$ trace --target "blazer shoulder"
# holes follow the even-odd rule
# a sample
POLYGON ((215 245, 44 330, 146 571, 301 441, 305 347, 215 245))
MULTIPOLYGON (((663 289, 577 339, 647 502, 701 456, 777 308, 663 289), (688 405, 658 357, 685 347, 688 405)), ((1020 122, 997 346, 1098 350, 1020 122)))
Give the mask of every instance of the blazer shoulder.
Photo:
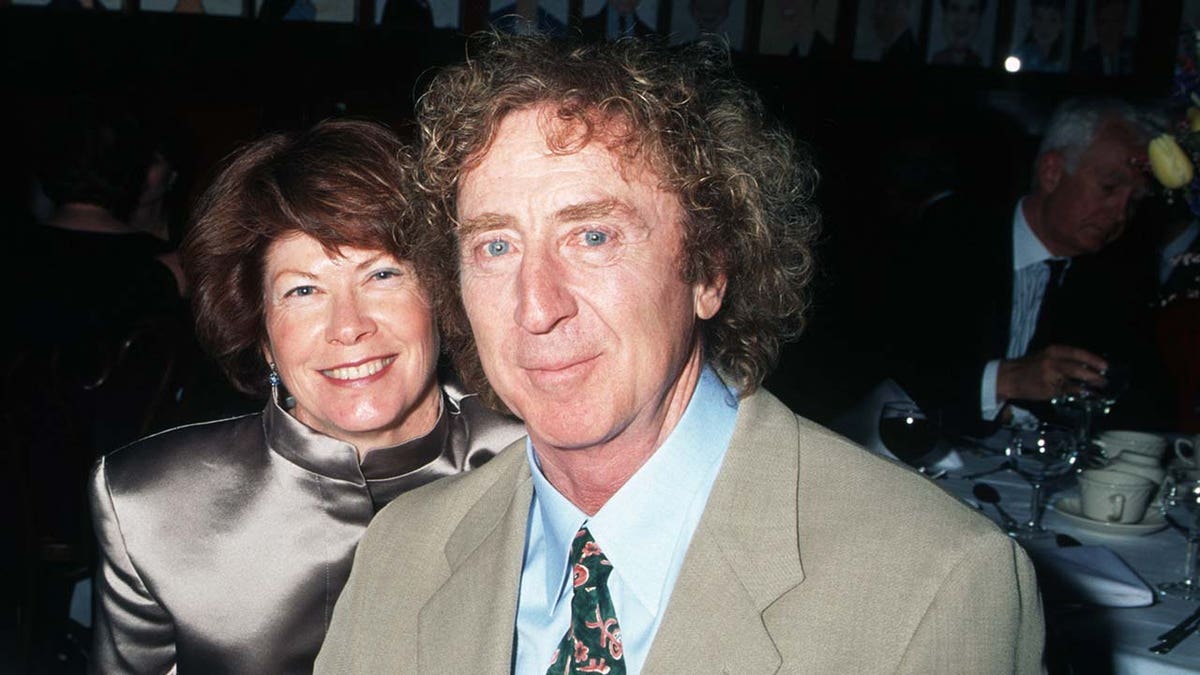
POLYGON ((107 454, 97 462, 93 472, 104 477, 111 491, 118 493, 135 490, 153 484, 168 491, 194 483, 198 472, 213 466, 229 468, 247 459, 246 448, 265 446, 261 412, 231 418, 190 424, 166 430, 141 439, 107 454))
POLYGON ((854 524, 864 519, 899 533, 910 533, 919 540, 924 532, 934 532, 936 540, 951 543, 956 537, 969 533, 1004 536, 991 521, 943 489, 927 477, 896 461, 870 452, 859 445, 816 423, 794 413, 771 394, 763 392, 748 399, 748 427, 766 431, 753 444, 760 448, 796 454, 799 511, 811 521, 813 516, 854 524))

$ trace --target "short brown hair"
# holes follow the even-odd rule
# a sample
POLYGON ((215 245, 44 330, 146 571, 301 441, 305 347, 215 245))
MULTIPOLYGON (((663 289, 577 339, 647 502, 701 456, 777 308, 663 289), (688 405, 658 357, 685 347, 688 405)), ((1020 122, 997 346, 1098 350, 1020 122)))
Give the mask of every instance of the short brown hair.
MULTIPOLYGON (((768 118, 757 95, 734 77, 727 48, 706 42, 672 49, 659 43, 626 38, 612 43, 575 44, 538 36, 518 36, 490 33, 474 37, 483 49, 437 75, 419 101, 417 115, 422 135, 420 166, 422 188, 428 192, 432 215, 449 231, 456 218, 459 179, 483 158, 506 114, 548 104, 558 119, 577 132, 546 139, 559 152, 571 152, 616 130, 619 136, 609 147, 622 150, 624 158, 643 157, 668 191, 678 196, 685 215, 681 272, 685 282, 712 281, 724 273, 729 281, 720 312, 702 325, 707 359, 744 395, 754 391, 777 360, 781 342, 800 333, 813 266, 812 244, 820 218, 811 200, 818 176, 809 155, 798 149, 791 134, 768 118)), ((466 385, 494 406, 500 403, 486 382, 462 303, 457 271, 438 286, 451 290, 452 302, 443 302, 443 338, 466 385)))
POLYGON ((435 275, 429 267, 438 263, 429 246, 435 241, 416 214, 411 152, 391 130, 370 121, 324 120, 305 132, 292 134, 271 133, 230 154, 220 172, 198 202, 182 253, 186 273, 194 288, 193 303, 198 337, 236 387, 247 393, 265 394, 267 367, 259 349, 266 338, 263 279, 266 251, 273 241, 297 232, 311 236, 332 252, 344 246, 386 251, 399 259, 411 262, 423 283, 435 275))

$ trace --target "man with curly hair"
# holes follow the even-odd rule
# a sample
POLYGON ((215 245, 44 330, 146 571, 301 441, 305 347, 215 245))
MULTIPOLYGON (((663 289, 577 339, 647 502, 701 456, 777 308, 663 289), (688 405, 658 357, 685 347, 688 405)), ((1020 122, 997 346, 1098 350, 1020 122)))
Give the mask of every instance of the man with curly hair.
POLYGON ((798 330, 812 268, 810 245, 817 227, 812 163, 765 114, 757 96, 732 76, 727 51, 708 44, 672 50, 635 40, 580 46, 534 37, 489 36, 484 50, 436 77, 420 103, 422 186, 453 244, 439 301, 448 345, 463 376, 488 399, 525 419, 530 436, 481 469, 403 498, 377 518, 359 549, 350 585, 338 604, 318 672, 676 673, 681 672, 1033 672, 1040 668, 1043 622, 1033 571, 1021 550, 992 524, 916 474, 862 450, 794 414, 759 386, 785 338, 798 330))

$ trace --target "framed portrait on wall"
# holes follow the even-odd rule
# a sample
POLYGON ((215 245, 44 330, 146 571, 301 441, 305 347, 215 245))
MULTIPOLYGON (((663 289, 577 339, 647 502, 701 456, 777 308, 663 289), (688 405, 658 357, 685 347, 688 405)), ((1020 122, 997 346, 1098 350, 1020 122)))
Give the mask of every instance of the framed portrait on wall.
POLYGON ((997 0, 933 0, 929 31, 929 45, 926 57, 927 62, 936 65, 985 67, 992 64, 996 30, 997 0))
POLYGON ((565 37, 568 18, 568 0, 494 0, 490 0, 489 9, 489 24, 498 31, 521 34, 533 32, 539 32, 558 37, 565 37))
POLYGON ((580 33, 588 39, 601 39, 614 40, 620 37, 628 36, 643 37, 657 32, 659 5, 658 0, 583 0, 580 33))
POLYGON ((1177 44, 1177 51, 1174 68, 1177 79, 1181 72, 1194 73, 1199 59, 1197 53, 1200 49, 1200 0, 1183 0, 1180 17, 1177 44))
POLYGON ((54 10, 72 10, 105 12, 106 11, 118 11, 124 8, 123 0, 11 0, 13 6, 39 6, 54 10))
POLYGON ((1138 0, 1087 0, 1085 8, 1084 34, 1082 48, 1073 70, 1082 74, 1112 76, 1132 75, 1135 71, 1135 39, 1138 27, 1139 11, 1138 0))
POLYGON ((155 12, 168 12, 186 14, 197 14, 221 16, 243 16, 243 5, 242 0, 141 0, 140 7, 142 11, 155 12))
POLYGON ((260 19, 269 20, 349 23, 355 21, 357 5, 356 0, 256 0, 257 15, 260 19))
POLYGON ((759 53, 805 57, 810 56, 820 58, 828 56, 835 41, 839 4, 839 0, 764 0, 762 20, 760 28, 759 53))
POLYGON ((671 27, 670 34, 672 43, 685 43, 694 41, 703 35, 718 36, 727 41, 731 49, 738 51, 743 49, 745 34, 746 0, 674 0, 672 7, 671 27))
POLYGON ((1066 72, 1073 44, 1076 0, 1018 0, 1014 15, 1010 55, 1019 58, 1021 71, 1061 73, 1066 72))
POLYGON ((461 13, 459 0, 376 0, 375 9, 375 20, 378 25, 423 29, 454 29, 461 28, 461 13))
POLYGON ((899 64, 918 64, 923 62, 918 40, 918 27, 921 14, 921 0, 859 0, 852 55, 855 60, 899 64))

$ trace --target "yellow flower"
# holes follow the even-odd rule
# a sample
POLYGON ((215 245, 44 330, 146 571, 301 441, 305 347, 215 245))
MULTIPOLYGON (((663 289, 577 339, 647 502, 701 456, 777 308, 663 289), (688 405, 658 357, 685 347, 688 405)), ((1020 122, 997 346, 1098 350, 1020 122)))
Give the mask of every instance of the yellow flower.
POLYGON ((1189 183, 1193 176, 1193 168, 1191 162, 1173 137, 1168 134, 1162 134, 1151 141, 1148 150, 1150 165, 1155 176, 1162 185, 1169 189, 1177 189, 1189 183))
POLYGON ((1190 130, 1194 132, 1200 131, 1200 107, 1188 107, 1187 114, 1187 122, 1188 120, 1190 130))

